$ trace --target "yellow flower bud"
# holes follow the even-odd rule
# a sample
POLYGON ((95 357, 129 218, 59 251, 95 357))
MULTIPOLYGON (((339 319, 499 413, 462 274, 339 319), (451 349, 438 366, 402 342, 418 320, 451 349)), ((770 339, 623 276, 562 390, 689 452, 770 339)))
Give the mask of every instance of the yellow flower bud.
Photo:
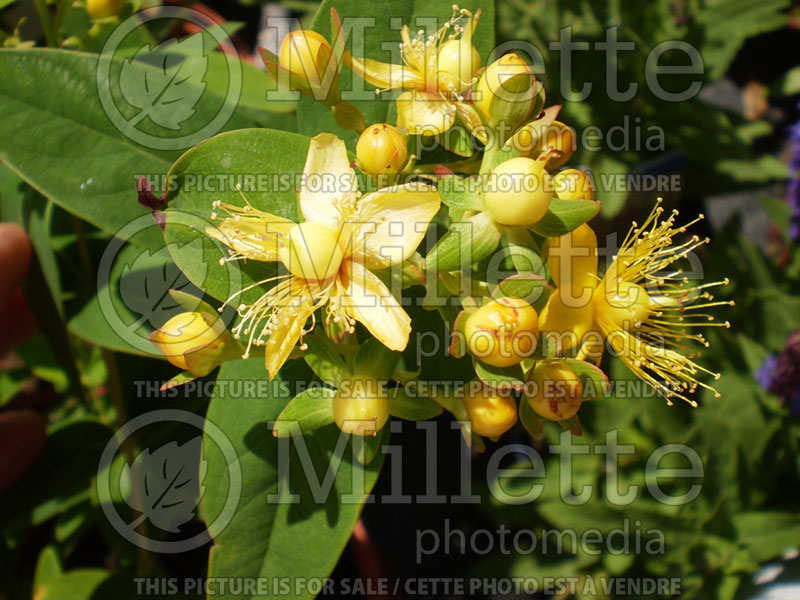
POLYGON ((628 281, 621 281, 617 283, 604 281, 595 290, 592 301, 595 307, 597 321, 603 321, 618 328, 632 330, 649 317, 653 307, 649 294, 642 286, 628 281))
POLYGON ((238 348, 219 317, 205 312, 184 312, 173 317, 151 334, 150 339, 170 363, 197 376, 204 376, 221 363, 239 353, 238 348))
POLYGON ((568 200, 584 199, 589 200, 594 200, 595 196, 595 191, 590 178, 586 172, 576 169, 569 169, 558 172, 553 178, 553 185, 555 194, 559 199, 568 200))
POLYGON ((281 66, 287 69, 299 77, 317 82, 322 80, 332 56, 332 48, 325 38, 313 30, 297 30, 291 32, 284 37, 279 52, 279 61, 281 66))
POLYGON ((333 411, 335 424, 345 433, 364 436, 369 435, 375 435, 385 424, 389 417, 389 407, 386 393, 377 380, 367 377, 343 381, 333 401, 333 411))
POLYGON ((404 167, 408 157, 406 139, 398 129, 386 123, 379 123, 370 126, 363 131, 357 142, 356 151, 358 166, 367 173, 374 175, 378 175, 386 173, 397 173, 404 167))
POLYGON ((87 12, 92 19, 104 19, 118 14, 121 9, 124 0, 87 0, 86 4, 87 12))
POLYGON ((469 393, 463 400, 471 425, 473 432, 479 435, 490 437, 497 437, 509 430, 517 422, 517 406, 513 398, 509 395, 484 386, 481 390, 469 393))
POLYGON ((535 385, 525 388, 535 392, 533 396, 526 394, 525 398, 533 410, 544 419, 555 421, 560 421, 574 416, 578 411, 582 401, 583 385, 576 373, 562 362, 544 361, 538 363, 528 379, 535 385))
MULTIPOLYGON (((473 94, 473 100, 478 111, 488 118, 491 114, 490 109, 493 98, 497 96, 511 102, 514 98, 514 94, 503 88, 503 84, 510 78, 523 73, 532 74, 530 67, 517 54, 511 53, 503 56, 488 66, 478 81, 473 94)), ((526 97, 526 101, 530 99, 526 97)))
POLYGON ((279 256, 282 262, 292 274, 303 279, 321 281, 329 279, 337 273, 343 259, 343 251, 338 241, 338 233, 333 229, 319 222, 305 222, 296 225, 289 230, 279 250, 279 256))
POLYGON ((481 66, 480 55, 475 47, 465 38, 453 39, 446 42, 440 47, 438 55, 438 88, 443 91, 462 92, 471 85, 476 72, 481 66))
POLYGON ((536 347, 539 329, 537 312, 531 305, 519 298, 504 297, 488 303, 468 317, 465 327, 465 334, 468 347, 471 353, 482 361, 493 366, 504 367, 515 365, 532 354, 536 347))
POLYGON ((549 209, 553 192, 551 176, 544 170, 543 162, 520 157, 508 160, 497 166, 492 172, 484 197, 487 209, 495 221, 504 225, 533 225, 542 219, 549 209))
POLYGON ((563 165, 570 159, 576 148, 576 141, 574 132, 571 127, 559 121, 555 121, 534 138, 534 132, 527 128, 520 131, 519 135, 512 138, 514 147, 524 155, 535 159, 543 152, 547 150, 555 151, 546 162, 546 168, 553 170, 563 165))

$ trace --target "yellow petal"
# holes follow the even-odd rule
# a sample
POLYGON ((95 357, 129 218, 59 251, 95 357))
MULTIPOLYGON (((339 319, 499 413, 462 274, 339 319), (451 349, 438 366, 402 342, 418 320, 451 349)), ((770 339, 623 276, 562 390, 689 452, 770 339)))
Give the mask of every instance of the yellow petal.
POLYGON ((468 104, 464 102, 456 102, 454 104, 459 117, 469 131, 477 137, 484 145, 488 140, 486 128, 483 123, 477 111, 472 104, 468 104))
POLYGON ((311 139, 299 195, 300 210, 306 220, 321 223, 335 228, 339 225, 341 214, 337 207, 353 201, 357 195, 357 181, 354 172, 351 168, 344 142, 333 134, 322 133, 311 139))
POLYGON ((550 297, 547 304, 540 314, 539 322, 540 330, 552 339, 556 340, 558 349, 562 351, 573 347, 582 345, 586 340, 586 334, 592 330, 594 323, 594 312, 590 292, 588 296, 589 300, 571 297, 569 288, 557 288, 550 297))
POLYGON ((402 93, 397 99, 397 125, 405 128, 412 134, 434 134, 443 132, 449 129, 455 121, 456 111, 452 103, 444 100, 438 95, 414 90, 402 93))
POLYGON ((354 57, 348 52, 345 58, 346 63, 354 73, 372 85, 380 89, 420 89, 424 87, 424 79, 413 70, 400 65, 385 63, 367 58, 359 59, 354 57))
POLYGON ((579 297, 584 288, 594 289, 597 285, 598 280, 596 276, 598 263, 596 234, 588 224, 584 223, 570 233, 551 239, 548 257, 548 265, 552 279, 557 287, 562 287, 568 282, 572 285, 573 297, 579 297))
POLYGON ((376 191, 361 199, 354 219, 364 234, 363 240, 358 240, 352 250, 354 257, 363 261, 369 269, 385 268, 408 259, 415 251, 424 237, 428 225, 440 208, 440 197, 436 189, 426 183, 413 182, 376 191))
POLYGON ((405 350, 411 330, 410 318, 405 312, 380 279, 359 263, 347 260, 342 266, 337 284, 339 297, 337 301, 349 316, 365 325, 372 335, 388 348, 397 351, 405 350))
MULTIPOLYGON (((314 311, 315 305, 307 285, 301 279, 294 278, 273 288, 271 292, 284 285, 289 287, 289 295, 283 295, 281 300, 273 299, 271 303, 276 304, 280 306, 273 316, 274 320, 274 328, 265 345, 265 365, 271 380, 276 375, 301 337, 305 324, 314 311)), ((276 292, 274 296, 282 295, 276 292)))

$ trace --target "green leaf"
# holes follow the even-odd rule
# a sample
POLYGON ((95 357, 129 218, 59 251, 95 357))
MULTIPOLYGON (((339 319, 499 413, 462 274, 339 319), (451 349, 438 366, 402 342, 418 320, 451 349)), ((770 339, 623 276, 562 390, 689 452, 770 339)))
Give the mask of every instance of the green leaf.
MULTIPOLYGON (((135 176, 162 174, 180 154, 180 150, 153 150, 127 138, 115 127, 101 105, 97 85, 97 55, 39 48, 23 50, 0 50, 0 70, 7 75, 0 80, 0 112, 4 117, 0 122, 0 158, 43 194, 61 206, 100 228, 113 233, 149 211, 136 202, 135 176)), ((199 99, 193 116, 183 124, 176 135, 201 129, 201 124, 211 123, 226 100, 207 90, 199 99)), ((224 127, 231 129, 263 124, 235 111, 224 127)), ((162 136, 165 130, 144 120, 139 123, 145 133, 162 136)), ((130 107, 121 95, 112 78, 112 98, 116 105, 130 107)), ((139 238, 143 244, 159 244, 160 235, 154 230, 139 238)))
POLYGON ((764 562, 778 556, 787 549, 796 547, 800 536, 800 520, 797 515, 793 513, 772 511, 751 511, 741 513, 733 516, 733 524, 736 530, 738 541, 746 546, 753 558, 759 562, 764 562))
POLYGON ((88 419, 70 422, 62 422, 49 431, 44 450, 36 462, 36 468, 28 472, 13 488, 0 495, 0 526, 8 533, 42 523, 88 498, 90 482, 97 472, 97 466, 102 452, 113 432, 107 427, 96 421, 88 419), (26 499, 24 503, 19 502, 20 497, 26 499))
POLYGON ((454 175, 446 175, 440 178, 437 189, 443 204, 451 208, 479 211, 485 210, 483 199, 476 183, 477 180, 469 178, 464 178, 454 175))
POLYGON ((368 338, 359 348, 355 357, 355 375, 366 375, 373 377, 379 381, 389 381, 400 358, 400 353, 390 350, 375 338, 368 338))
POLYGON ((418 421, 431 419, 436 417, 442 413, 442 407, 436 403, 427 398, 417 395, 413 397, 408 395, 404 388, 398 387, 389 391, 389 411, 392 416, 412 421, 418 421))
MULTIPOLYGON (((231 522, 220 531, 212 531, 215 542, 210 554, 208 577, 287 578, 296 581, 300 578, 325 577, 332 571, 358 520, 362 504, 374 484, 383 461, 380 453, 365 470, 342 451, 349 446, 336 428, 326 427, 301 437, 278 440, 269 432, 268 423, 276 420, 287 402, 280 391, 284 385, 292 385, 293 364, 282 369, 267 393, 257 399, 226 395, 224 387, 218 386, 208 408, 207 420, 221 429, 234 446, 242 475, 241 495, 231 522), (289 477, 289 488, 282 491, 299 494, 299 502, 295 504, 278 503, 270 496, 279 494, 279 480, 289 477), (312 492, 315 485, 324 486, 324 476, 328 468, 335 472, 330 491, 317 501, 312 492), (287 444, 292 453, 288 473, 281 471, 279 444, 287 444), (307 480, 302 468, 302 458, 310 459, 314 471, 307 480), (355 499, 346 501, 340 495, 354 493, 355 499)), ((229 464, 217 449, 212 436, 207 433, 204 440, 204 456, 208 461, 208 472, 205 480, 206 490, 200 505, 203 519, 209 524, 221 513, 229 494, 229 464)), ((253 359, 224 364, 219 375, 220 380, 258 380, 264 377, 263 359, 253 359)), ((301 591, 295 598, 312 598, 310 591, 301 591)), ((271 591, 259 598, 273 598, 271 591)), ((234 598, 229 594, 220 598, 234 598)))
MULTIPOLYGON (((223 302, 243 288, 274 276, 278 270, 275 264, 251 260, 244 262, 220 264, 220 259, 228 256, 227 249, 207 236, 206 228, 216 226, 211 219, 212 202, 216 201, 244 207, 243 194, 254 208, 297 221, 299 217, 295 192, 304 167, 310 139, 294 134, 270 129, 247 129, 218 135, 188 151, 169 169, 168 179, 174 182, 174 188, 167 195, 169 206, 165 212, 167 221, 165 236, 170 248, 186 248, 180 255, 173 253, 175 262, 193 283, 213 297, 223 302), (242 194, 235 188, 238 182, 242 187, 242 194), (200 185, 200 181, 209 181, 208 186, 200 185)), ((260 297, 269 286, 257 286, 236 298, 236 303, 248 303, 260 297)), ((225 216, 222 211, 217 211, 220 218, 225 216)))
POLYGON ((41 552, 37 560, 33 584, 35 591, 50 582, 58 578, 63 573, 63 568, 60 556, 57 549, 53 546, 46 546, 41 552))
POLYGON ((304 338, 307 348, 303 355, 304 360, 314 372, 323 382, 335 385, 348 376, 349 370, 336 345, 331 342, 325 335, 319 335, 315 333, 304 338))
POLYGON ((453 223, 450 230, 437 243, 427 256, 425 262, 425 269, 429 271, 446 272, 453 271, 470 265, 490 255, 498 246, 501 236, 501 231, 491 218, 488 213, 482 212, 468 218, 464 221, 453 223))
POLYGON ((521 390, 524 386, 524 375, 519 365, 508 367, 498 367, 487 364, 476 358, 473 361, 476 373, 481 380, 489 387, 516 390, 521 390))
POLYGON ((519 417, 523 426, 534 439, 541 439, 544 434, 544 420, 537 414, 535 412, 523 395, 519 405, 519 417))
POLYGON ((596 215, 600 208, 599 203, 589 200, 564 200, 553 198, 549 209, 541 221, 532 227, 534 232, 545 237, 557 237, 570 232, 596 215))
POLYGON ((36 600, 62 600, 66 598, 73 600, 91 600, 97 598, 114 598, 120 600, 131 599, 135 597, 135 588, 131 579, 120 574, 113 574, 109 571, 101 569, 79 569, 68 572, 38 588, 36 594, 36 600))
POLYGON ((336 395, 336 391, 328 388, 315 387, 301 393, 294 397, 280 414, 273 430, 273 436, 278 437, 286 437, 291 435, 293 431, 301 431, 307 433, 334 422, 333 407, 333 399, 336 395))

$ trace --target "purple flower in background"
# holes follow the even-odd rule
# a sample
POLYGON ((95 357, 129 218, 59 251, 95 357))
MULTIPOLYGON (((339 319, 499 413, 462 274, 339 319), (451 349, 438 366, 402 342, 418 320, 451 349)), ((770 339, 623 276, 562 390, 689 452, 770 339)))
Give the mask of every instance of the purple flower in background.
POLYGON ((782 402, 788 406, 792 416, 800 416, 800 330, 790 335, 782 352, 777 355, 770 355, 756 373, 756 379, 762 388, 779 396, 782 402))
POLYGON ((792 209, 792 214, 790 222, 790 235, 792 240, 796 241, 800 240, 800 119, 795 124, 790 127, 790 133, 789 137, 790 147, 790 157, 789 161, 790 179, 787 194, 787 201, 792 209))

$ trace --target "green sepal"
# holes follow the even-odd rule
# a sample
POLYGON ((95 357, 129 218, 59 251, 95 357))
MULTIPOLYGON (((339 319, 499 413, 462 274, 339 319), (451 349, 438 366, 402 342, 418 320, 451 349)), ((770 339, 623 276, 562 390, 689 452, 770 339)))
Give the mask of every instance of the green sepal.
POLYGON ((355 357, 355 375, 366 375, 373 377, 379 381, 387 381, 391 378, 397 364, 401 356, 399 352, 393 351, 385 346, 375 338, 370 338, 359 346, 358 350, 355 357))
POLYGON ((563 200, 554 197, 547 212, 543 218, 531 228, 537 234, 546 237, 557 237, 572 231, 595 216, 600 211, 600 204, 595 201, 583 199, 571 200, 563 200))
POLYGON ((295 432, 307 433, 334 422, 333 409, 333 400, 337 392, 333 389, 318 387, 302 392, 294 397, 287 405, 279 415, 272 432, 275 437, 289 437, 295 432))
POLYGON ((564 364, 570 368, 580 379, 583 387, 582 392, 582 400, 588 400, 602 397, 606 395, 610 388, 610 383, 608 377, 601 369, 594 365, 585 361, 570 359, 565 359, 564 364))
POLYGON ((307 348, 303 353, 304 360, 319 378, 326 384, 337 385, 350 374, 339 348, 325 336, 314 333, 303 338, 307 348))
POLYGON ((425 271, 447 272, 457 270, 463 267, 467 267, 490 255, 498 246, 502 232, 486 212, 481 212, 468 218, 464 221, 453 223, 450 230, 439 241, 425 259, 425 271))
POLYGON ((519 417, 522 424, 525 429, 533 438, 538 440, 542 438, 544 434, 544 421, 533 409, 525 397, 523 396, 520 401, 519 408, 519 417))
POLYGON ((456 175, 445 175, 440 178, 437 188, 443 204, 452 209, 458 209, 474 211, 481 211, 485 210, 485 206, 481 191, 478 184, 479 180, 472 178, 463 178, 456 175))
POLYGON ((448 349, 449 354, 456 358, 461 358, 467 354, 466 323, 470 315, 466 311, 462 310, 458 314, 454 320, 450 343, 448 349))

